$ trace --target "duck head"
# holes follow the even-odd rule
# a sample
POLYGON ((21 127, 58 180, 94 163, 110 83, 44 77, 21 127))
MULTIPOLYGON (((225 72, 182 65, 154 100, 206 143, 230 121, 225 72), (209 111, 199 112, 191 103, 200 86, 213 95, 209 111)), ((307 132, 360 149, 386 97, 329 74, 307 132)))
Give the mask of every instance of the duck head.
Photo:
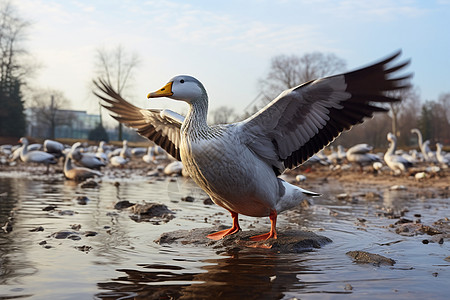
POLYGON ((206 99, 206 91, 201 82, 191 76, 185 75, 178 75, 170 80, 165 86, 158 90, 154 92, 148 94, 147 98, 167 97, 171 99, 183 101, 192 104, 197 101, 201 99, 206 99))

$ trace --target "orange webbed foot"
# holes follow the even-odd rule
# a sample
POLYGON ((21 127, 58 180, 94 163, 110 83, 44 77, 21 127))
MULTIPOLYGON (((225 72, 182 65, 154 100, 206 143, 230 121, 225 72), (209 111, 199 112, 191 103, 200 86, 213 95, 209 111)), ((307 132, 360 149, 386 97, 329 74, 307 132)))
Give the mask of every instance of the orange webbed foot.
POLYGON ((277 213, 275 210, 271 210, 269 217, 271 222, 271 228, 269 232, 264 234, 253 236, 249 238, 253 241, 264 241, 270 239, 270 238, 277 239, 276 227, 277 213))
POLYGON ((271 238, 277 239, 277 235, 275 231, 270 231, 270 232, 263 234, 250 237, 251 240, 254 241, 265 241, 271 238))
POLYGON ((238 232, 240 229, 239 227, 235 228, 236 227, 231 227, 231 228, 213 233, 212 233, 208 235, 207 234, 207 238, 214 240, 219 240, 223 238, 225 236, 233 234, 238 232))
POLYGON ((219 240, 223 238, 225 236, 230 235, 236 233, 241 229, 238 222, 238 214, 235 212, 231 212, 231 214, 233 221, 233 225, 231 228, 213 233, 207 235, 207 238, 214 240, 219 240))

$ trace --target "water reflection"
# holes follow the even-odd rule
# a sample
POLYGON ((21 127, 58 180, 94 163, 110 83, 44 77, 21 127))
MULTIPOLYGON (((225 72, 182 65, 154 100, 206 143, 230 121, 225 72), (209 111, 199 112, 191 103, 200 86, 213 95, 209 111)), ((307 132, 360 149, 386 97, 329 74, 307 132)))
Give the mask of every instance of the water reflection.
POLYGON ((301 291, 307 284, 301 280, 302 274, 320 274, 321 272, 305 264, 298 255, 283 255, 252 252, 243 253, 228 253, 218 258, 200 260, 204 264, 198 271, 194 273, 179 266, 179 261, 174 265, 165 264, 161 265, 141 265, 139 270, 135 269, 122 269, 116 270, 124 274, 111 281, 98 284, 99 288, 109 290, 97 294, 97 298, 108 299, 113 295, 123 297, 136 297, 144 299, 178 298, 183 299, 279 299, 283 297, 286 291, 301 291))

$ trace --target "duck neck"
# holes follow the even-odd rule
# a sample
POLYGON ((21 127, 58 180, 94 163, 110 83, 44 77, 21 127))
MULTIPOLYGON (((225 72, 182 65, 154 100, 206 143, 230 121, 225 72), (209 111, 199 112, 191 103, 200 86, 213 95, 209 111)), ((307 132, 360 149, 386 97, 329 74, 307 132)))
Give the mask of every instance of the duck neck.
POLYGON ((23 157, 27 154, 28 150, 27 148, 28 146, 28 142, 26 141, 24 142, 23 143, 22 147, 20 151, 20 156, 23 161, 23 157))
POLYGON ((198 101, 193 101, 190 105, 189 110, 181 129, 183 134, 187 135, 191 137, 204 137, 209 130, 209 126, 207 125, 207 121, 208 103, 207 98, 203 99, 199 99, 198 101))
POLYGON ((71 157, 69 154, 66 158, 64 166, 64 171, 68 171, 72 169, 71 157))
POLYGON ((396 144, 394 140, 393 139, 390 143, 389 147, 386 153, 386 154, 390 155, 394 154, 396 148, 396 144))

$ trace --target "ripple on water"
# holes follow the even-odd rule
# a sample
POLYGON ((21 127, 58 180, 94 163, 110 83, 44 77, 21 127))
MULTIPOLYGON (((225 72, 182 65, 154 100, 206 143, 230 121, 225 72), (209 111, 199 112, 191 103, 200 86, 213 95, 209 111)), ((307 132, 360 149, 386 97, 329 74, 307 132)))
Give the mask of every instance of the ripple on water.
MULTIPOLYGON (((400 236, 389 226, 399 219, 389 219, 398 213, 415 220, 420 216, 421 222, 429 224, 450 214, 448 199, 423 199, 404 191, 393 191, 378 188, 374 191, 382 196, 369 199, 361 193, 346 200, 337 200, 336 194, 353 192, 344 190, 338 185, 324 185, 321 197, 314 199, 314 205, 293 210, 280 215, 279 228, 309 229, 332 239, 332 243, 320 249, 298 254, 269 253, 261 249, 248 249, 217 254, 216 249, 204 247, 161 246, 153 242, 164 232, 212 226, 217 223, 231 224, 228 213, 214 205, 204 205, 203 200, 208 196, 190 181, 185 179, 153 181, 141 177, 119 180, 106 178, 95 188, 85 189, 62 180, 15 176, 0 178, 0 224, 12 220, 12 233, 0 233, 0 269, 1 297, 24 297, 31 294, 36 299, 79 298, 148 298, 158 296, 162 298, 243 298, 248 299, 287 298, 392 298, 429 297, 446 299, 450 265, 443 259, 449 255, 449 242, 422 244, 423 236, 400 236), (175 218, 165 223, 134 222, 128 210, 114 210, 114 203, 124 200, 134 203, 151 202, 162 203, 175 213, 175 218), (394 259, 397 263, 391 267, 356 264, 345 254, 352 250, 361 250, 382 255, 394 259), (56 239, 52 234, 62 230, 74 230, 81 239, 56 239), (83 204, 76 200, 80 195, 90 199, 83 204), (195 197, 193 202, 181 201, 186 196, 195 197), (41 225, 44 231, 29 231, 41 225), (83 235, 86 231, 97 233, 89 236, 83 235), (44 210, 53 205, 54 209, 44 210)), ((244 230, 254 227, 269 227, 268 218, 249 218, 242 215, 241 224, 244 230)))

